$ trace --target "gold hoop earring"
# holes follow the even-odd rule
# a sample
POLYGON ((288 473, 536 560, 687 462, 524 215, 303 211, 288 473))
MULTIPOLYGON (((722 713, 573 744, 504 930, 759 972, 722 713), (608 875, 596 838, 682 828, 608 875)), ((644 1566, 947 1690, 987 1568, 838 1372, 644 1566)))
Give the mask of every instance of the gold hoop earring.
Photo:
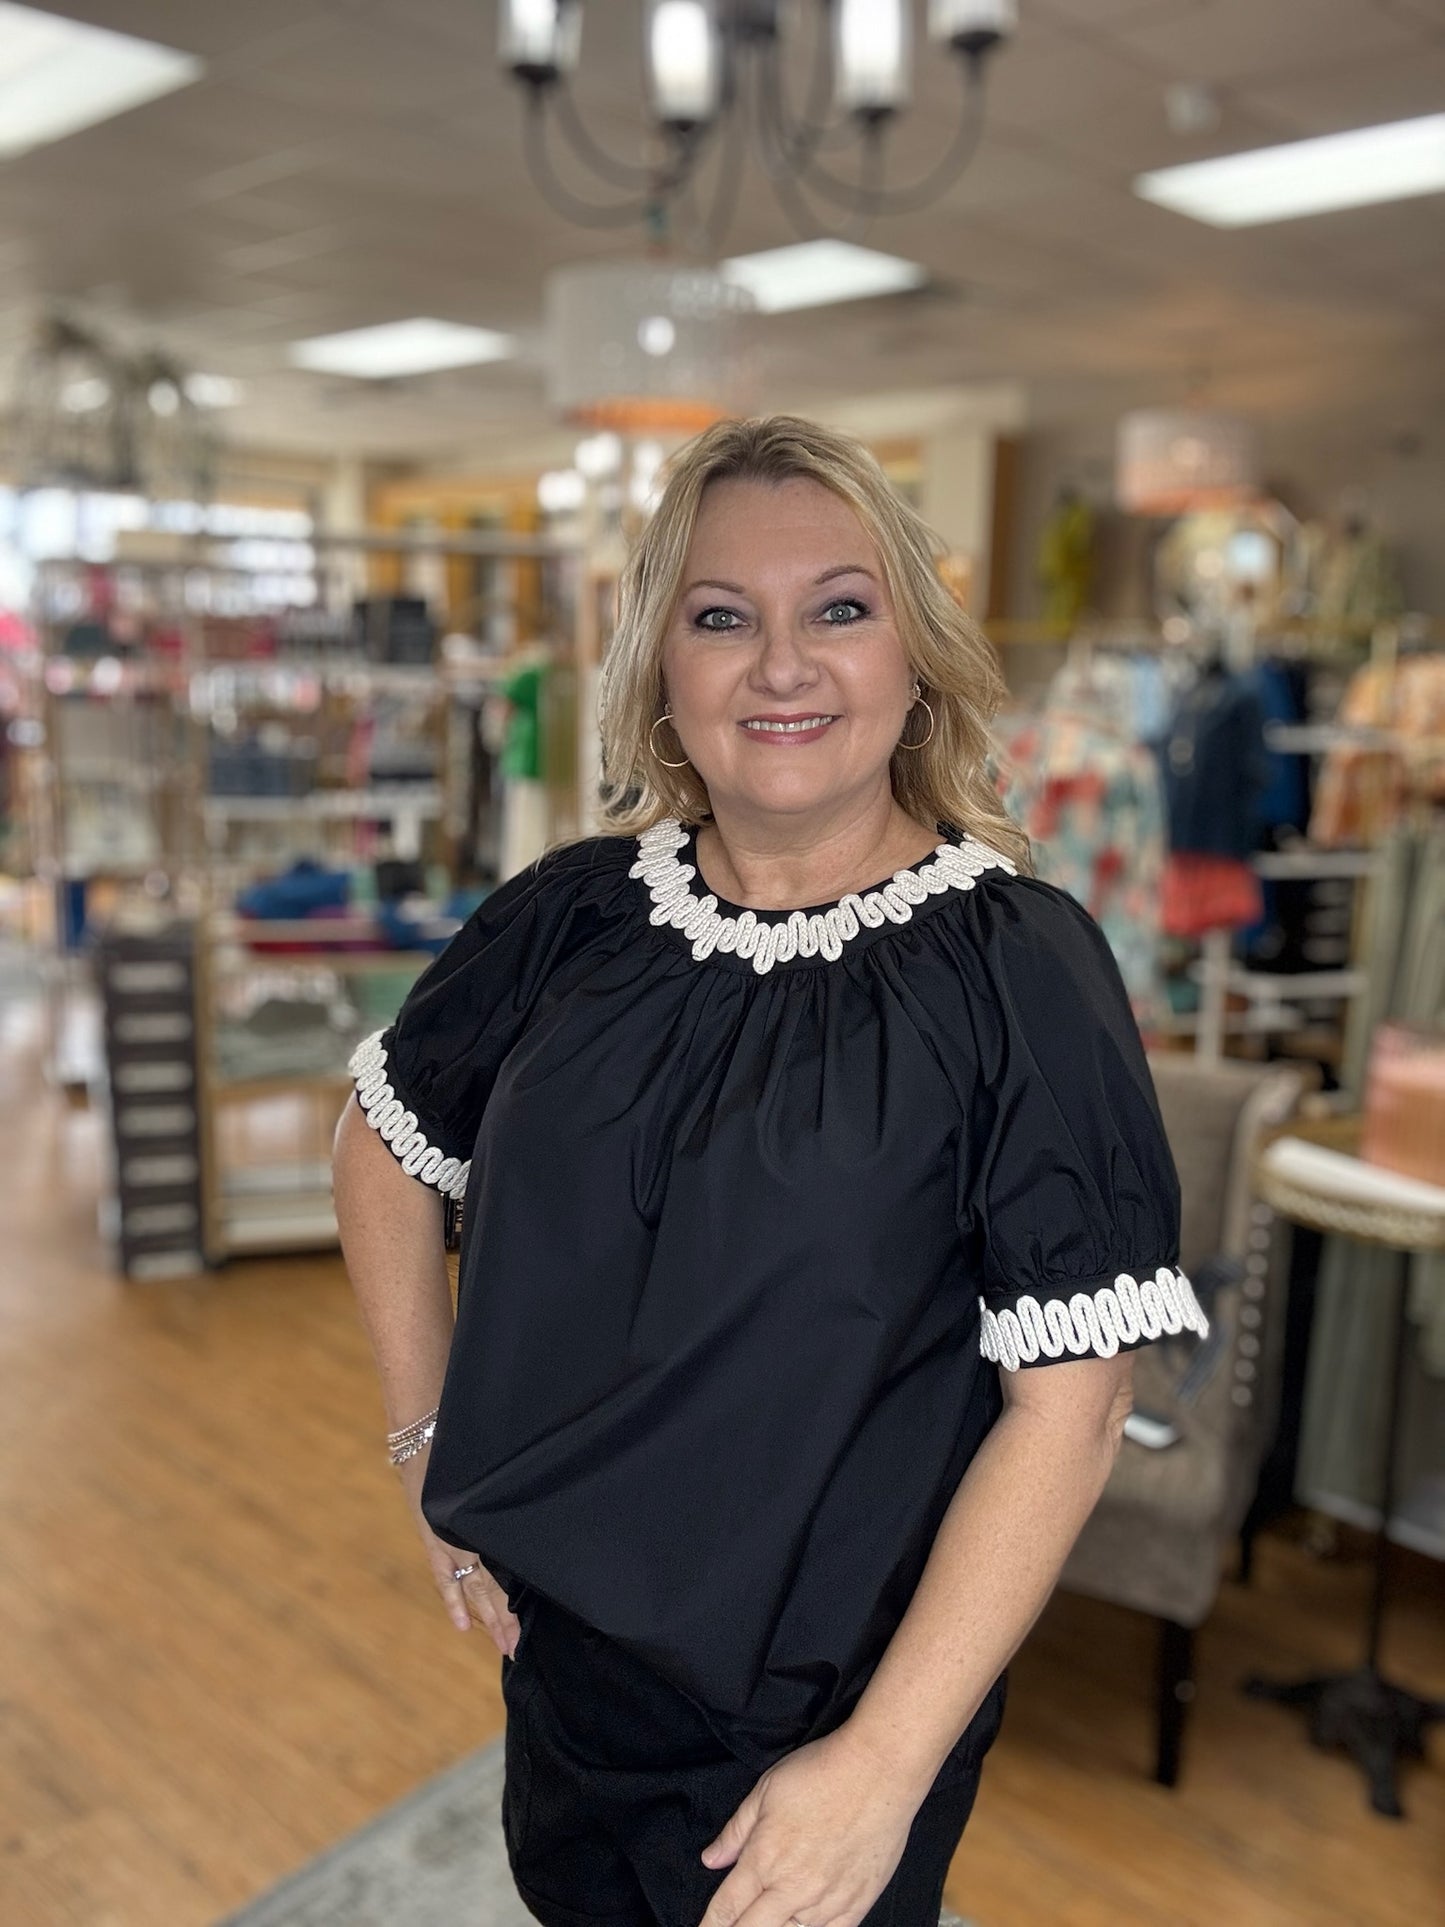
POLYGON ((661 723, 673 720, 672 711, 668 711, 655 720, 649 732, 649 748, 656 761, 663 767, 674 769, 687 766, 690 759, 684 757, 681 762, 669 762, 661 757, 656 750, 653 738, 656 729, 661 723))
POLYGON ((920 695, 917 699, 928 712, 929 718, 929 724, 928 733, 920 742, 911 744, 903 742, 900 737, 899 747, 912 750, 917 750, 926 746, 931 740, 934 730, 934 714, 930 706, 924 698, 920 695))

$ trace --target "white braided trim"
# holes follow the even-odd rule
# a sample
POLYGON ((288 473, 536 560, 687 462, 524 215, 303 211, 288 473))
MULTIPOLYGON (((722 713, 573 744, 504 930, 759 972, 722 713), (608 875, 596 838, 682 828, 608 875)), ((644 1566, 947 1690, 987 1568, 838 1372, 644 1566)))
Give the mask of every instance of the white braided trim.
POLYGON ((1016 864, 969 834, 961 844, 940 843, 932 859, 917 870, 899 869, 889 882, 863 896, 850 892, 824 912, 793 911, 785 922, 765 923, 750 909, 735 917, 721 915, 715 894, 696 897, 688 886, 697 872, 695 866, 681 863, 676 853, 688 843, 688 831, 675 816, 660 822, 638 836, 640 854, 628 874, 646 881, 654 905, 649 922, 676 927, 690 940, 694 959, 702 961, 715 949, 750 959, 759 975, 795 957, 837 960, 844 945, 863 929, 911 920, 914 905, 950 888, 972 889, 982 873, 995 867, 1017 875, 1016 864))
POLYGON ((430 1144, 419 1128, 415 1113, 405 1108, 389 1080, 387 1054, 380 1041, 385 1032, 377 1031, 357 1045, 348 1063, 348 1071, 355 1081, 358 1098, 371 1127, 379 1132, 407 1173, 459 1202, 464 1196, 471 1162, 447 1156, 430 1144))
POLYGON ((994 1313, 981 1297, 981 1355, 1011 1371, 1040 1357, 1058 1358, 1065 1354, 1113 1357, 1123 1344, 1177 1334, 1186 1327, 1204 1337, 1210 1326, 1185 1273, 1160 1266, 1153 1278, 1137 1281, 1131 1274, 1119 1273, 1111 1286, 1041 1302, 1033 1296, 1020 1297, 1014 1308, 994 1313))

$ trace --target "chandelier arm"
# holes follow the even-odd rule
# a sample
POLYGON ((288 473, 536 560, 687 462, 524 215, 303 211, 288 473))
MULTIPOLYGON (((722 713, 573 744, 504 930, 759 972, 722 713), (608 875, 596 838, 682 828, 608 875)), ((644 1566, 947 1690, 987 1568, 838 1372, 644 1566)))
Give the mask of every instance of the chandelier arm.
POLYGON ((834 0, 821 0, 822 23, 817 32, 807 100, 796 117, 790 107, 782 71, 782 59, 778 39, 759 44, 756 51, 769 105, 780 152, 788 166, 795 170, 819 150, 846 146, 852 138, 851 118, 845 115, 830 121, 826 119, 829 68, 825 53, 834 0))
POLYGON ((854 219, 844 227, 837 227, 811 207, 800 189, 804 176, 793 172, 785 166, 775 167, 768 150, 774 131, 768 124, 763 112, 760 87, 755 101, 756 123, 760 154, 779 203, 802 239, 810 240, 823 238, 861 244, 871 225, 872 214, 859 209, 854 209, 854 219))
POLYGON ((675 193, 682 177, 659 173, 653 193, 630 202, 602 205, 583 201, 562 184, 553 170, 545 139, 545 109, 540 96, 533 94, 529 100, 524 122, 524 154, 534 183, 552 209, 578 224, 597 229, 626 227, 647 216, 659 201, 675 193))
POLYGON ((572 85, 563 81, 550 91, 556 106, 556 115, 564 135, 575 155, 601 178, 616 186, 633 188, 651 186, 655 171, 646 165, 620 159, 603 149, 582 121, 572 85))
POLYGON ((948 151, 922 178, 903 187, 866 189, 861 184, 839 180, 811 159, 805 159, 800 171, 811 186, 827 198, 853 209, 865 208, 869 213, 888 215, 921 211, 960 176, 977 152, 983 131, 985 94, 980 66, 971 60, 967 65, 961 115, 948 151))
POLYGON ((690 203, 690 231, 686 237, 687 244, 699 253, 712 254, 720 248, 723 237, 735 214, 742 180, 746 142, 742 128, 730 118, 713 123, 709 138, 716 134, 720 153, 712 204, 705 216, 697 209, 694 192, 700 172, 700 165, 689 170, 679 194, 679 204, 685 195, 690 203))
POLYGON ((775 112, 776 100, 772 84, 775 78, 771 64, 760 58, 755 65, 751 80, 751 110, 759 163, 767 177, 776 184, 780 179, 795 179, 800 170, 788 148, 786 131, 775 112))
POLYGON ((775 65, 758 49, 754 49, 755 59, 751 83, 751 111, 758 160, 764 172, 775 187, 791 186, 801 178, 807 164, 789 151, 787 135, 776 94, 777 72, 775 65))

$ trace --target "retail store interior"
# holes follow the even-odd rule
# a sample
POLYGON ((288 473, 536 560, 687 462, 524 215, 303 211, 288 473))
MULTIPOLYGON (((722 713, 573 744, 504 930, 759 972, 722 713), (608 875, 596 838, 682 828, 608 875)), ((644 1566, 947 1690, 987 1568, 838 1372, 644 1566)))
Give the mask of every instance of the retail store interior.
POLYGON ((996 648, 1007 688, 989 766, 1037 864, 1103 926, 1147 1046, 1184 1196, 1184 1262, 1213 1309, 1209 1343, 1140 1359, 1134 1420, 1100 1504, 1011 1670, 1010 1706, 944 1894, 968 1927, 1393 1927, 1445 1918, 1445 117, 1445 8, 1430 0, 813 0, 793 5, 612 0, 69 0, 0 8, 0 1365, 7 1446, 0 1502, 0 1919, 10 1927, 523 1927, 498 1828, 504 1711, 494 1643, 450 1627, 385 1458, 382 1395, 339 1251, 329 1158, 353 1057, 485 897, 559 839, 595 834, 606 783, 595 716, 620 571, 679 447, 724 416, 795 413, 858 437, 940 538, 939 573, 996 648))

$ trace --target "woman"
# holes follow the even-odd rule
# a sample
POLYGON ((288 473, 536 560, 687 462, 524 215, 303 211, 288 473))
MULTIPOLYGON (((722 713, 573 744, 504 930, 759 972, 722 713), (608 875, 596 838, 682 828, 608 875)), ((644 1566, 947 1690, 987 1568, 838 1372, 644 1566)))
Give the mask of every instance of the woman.
POLYGON ((355 1063, 359 1090, 338 1131, 336 1191, 347 1260, 374 1347, 408 1496, 440 1591, 459 1627, 475 1614, 501 1649, 508 1716, 504 1827, 511 1865, 528 1910, 549 1927, 935 1927, 947 1869, 1003 1711, 1004 1667, 1039 1612, 1109 1472, 1129 1407, 1132 1348, 1205 1322, 1178 1261, 1179 1193, 1136 1026, 1103 936, 1071 898, 1026 874, 1026 846, 984 776, 986 725, 1001 691, 991 652, 937 578, 935 539, 862 447, 803 419, 721 421, 675 455, 661 500, 625 568, 600 708, 606 770, 617 787, 606 834, 556 848, 493 893, 355 1063), (455 1331, 440 1234, 441 1193, 466 1197, 455 1331))

